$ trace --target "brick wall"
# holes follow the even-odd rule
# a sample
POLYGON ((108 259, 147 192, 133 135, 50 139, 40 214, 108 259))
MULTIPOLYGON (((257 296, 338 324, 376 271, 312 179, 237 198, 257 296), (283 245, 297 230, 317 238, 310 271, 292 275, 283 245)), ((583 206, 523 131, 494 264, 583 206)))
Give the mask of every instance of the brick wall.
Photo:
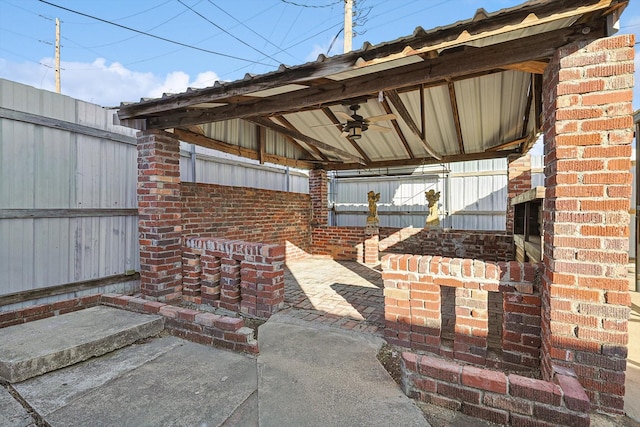
POLYGON ((575 43, 559 49, 545 71, 543 88, 545 157, 545 204, 544 273, 542 277, 542 357, 542 372, 548 380, 553 376, 553 363, 573 368, 596 409, 617 413, 623 412, 628 335, 627 328, 630 300, 628 289, 627 271, 629 236, 629 213, 631 190, 630 157, 633 134, 632 97, 634 62, 634 38, 628 34, 579 44, 575 43))
POLYGON ((325 255, 341 260, 352 260, 370 263, 374 263, 377 256, 376 251, 371 247, 377 239, 379 252, 428 255, 437 255, 455 258, 471 258, 489 261, 509 261, 513 259, 513 236, 507 233, 457 230, 406 228, 401 229, 385 227, 379 228, 379 235, 368 236, 366 227, 312 227, 312 254, 317 255, 325 255), (365 249, 369 250, 369 255, 364 260, 365 249))
POLYGON ((528 154, 523 156, 512 155, 508 157, 508 178, 507 193, 506 231, 510 233, 514 233, 514 209, 511 205, 511 199, 531 189, 532 185, 531 172, 531 156, 528 154))
POLYGON ((325 226, 323 227, 313 227, 312 232, 312 251, 313 255, 329 256, 337 260, 363 261, 364 253, 365 227, 331 227, 325 226))
POLYGON ((181 189, 183 232, 183 237, 211 237, 244 241, 286 245, 288 260, 298 259, 307 255, 310 250, 311 234, 310 228, 311 214, 310 196, 304 194, 229 186, 183 182, 181 189))
POLYGON ((385 301, 386 339, 393 344, 479 365, 519 371, 530 371, 539 368, 541 303, 539 289, 537 264, 510 262, 485 262, 477 260, 429 256, 392 254, 384 256, 382 262, 385 301), (489 293, 498 293, 502 303, 500 307, 493 307, 494 316, 490 316, 489 293), (489 342, 492 338, 500 343, 489 353, 489 342), (501 337, 490 337, 490 331, 500 331, 501 337), (491 325, 498 319, 502 321, 500 325, 491 325), (495 315, 495 310, 501 308, 499 315, 495 315))
POLYGON ((442 229, 436 228, 423 229, 415 228, 407 228, 403 229, 380 227, 380 242, 379 247, 381 252, 429 255, 436 255, 455 258, 469 258, 490 261, 508 261, 513 260, 513 236, 509 233, 442 229))

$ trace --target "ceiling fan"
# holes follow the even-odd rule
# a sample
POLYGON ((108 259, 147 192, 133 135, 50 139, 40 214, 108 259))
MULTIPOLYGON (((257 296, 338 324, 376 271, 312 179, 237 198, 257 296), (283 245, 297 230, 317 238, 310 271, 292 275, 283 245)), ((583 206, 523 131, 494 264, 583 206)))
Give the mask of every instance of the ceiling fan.
POLYGON ((360 109, 360 105, 354 104, 349 107, 353 112, 352 116, 342 112, 336 112, 335 114, 346 122, 341 124, 342 128, 342 137, 347 137, 353 139, 360 139, 363 132, 369 129, 381 132, 388 132, 393 129, 371 123, 381 121, 397 119, 395 114, 389 114, 374 116, 368 118, 364 118, 356 113, 360 109))

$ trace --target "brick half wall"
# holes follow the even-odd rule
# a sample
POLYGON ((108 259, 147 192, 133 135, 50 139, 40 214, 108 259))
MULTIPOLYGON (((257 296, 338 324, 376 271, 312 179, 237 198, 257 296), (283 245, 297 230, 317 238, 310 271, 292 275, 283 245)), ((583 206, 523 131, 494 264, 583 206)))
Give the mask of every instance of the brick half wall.
POLYGON ((416 228, 393 228, 381 227, 379 248, 380 252, 407 254, 436 255, 445 257, 478 259, 486 261, 510 261, 514 259, 514 252, 513 234, 495 231, 474 231, 433 228, 420 229, 416 228))
POLYGON ((182 206, 182 238, 199 237, 218 238, 250 242, 285 245, 287 261, 303 258, 310 252, 311 234, 310 224, 311 218, 311 203, 310 196, 305 194, 210 184, 192 183, 183 182, 181 186, 182 206))
POLYGON ((540 361, 541 301, 538 275, 539 265, 515 262, 485 262, 477 260, 431 256, 388 254, 382 258, 382 278, 384 282, 386 338, 392 344, 473 364, 517 371, 538 371, 540 361), (501 297, 497 305, 491 295, 501 297), (500 335, 492 338, 491 333, 500 335), (496 307, 501 312, 495 313, 496 307))

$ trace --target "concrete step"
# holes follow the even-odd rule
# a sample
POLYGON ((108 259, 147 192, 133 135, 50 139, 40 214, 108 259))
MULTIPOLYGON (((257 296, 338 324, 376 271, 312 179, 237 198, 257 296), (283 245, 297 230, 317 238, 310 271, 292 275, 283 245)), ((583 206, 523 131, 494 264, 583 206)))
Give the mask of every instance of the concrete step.
POLYGON ((131 344, 138 340, 158 334, 165 327, 162 316, 138 314, 104 306, 98 306, 79 311, 0 329, 0 378, 12 383, 16 383, 49 372, 98 356, 108 353, 131 344))

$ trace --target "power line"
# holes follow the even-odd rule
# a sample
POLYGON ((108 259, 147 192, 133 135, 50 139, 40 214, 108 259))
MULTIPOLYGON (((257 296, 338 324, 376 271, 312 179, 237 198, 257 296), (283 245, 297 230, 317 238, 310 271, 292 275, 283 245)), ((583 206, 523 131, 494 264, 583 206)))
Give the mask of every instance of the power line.
POLYGON ((209 3, 228 16, 234 20, 239 24, 266 42, 280 50, 275 53, 285 53, 294 59, 298 59, 297 58, 285 50, 282 49, 267 38, 263 36, 233 16, 216 4, 211 0, 207 0, 209 3))
MULTIPOLYGON (((188 12, 184 10, 179 13, 174 15, 168 19, 146 30, 146 32, 152 31, 188 12)), ((133 36, 120 40, 108 43, 100 44, 102 45, 91 46, 91 48, 98 48, 105 47, 124 42, 132 39, 140 35, 133 35, 133 36)), ((156 8, 162 6, 168 2, 162 4, 157 6, 156 8)), ((135 14, 128 17, 134 16, 140 14, 138 13, 135 14)))
POLYGON ((228 31, 218 25, 183 2, 182 0, 178 0, 178 2, 191 11, 214 26, 241 43, 250 48, 254 50, 260 54, 271 59, 277 63, 280 62, 275 58, 270 55, 265 53, 254 47, 232 34, 228 31))
MULTIPOLYGON (((286 50, 290 49, 302 43, 323 33, 334 29, 339 26, 341 26, 344 24, 341 22, 332 26, 321 31, 295 43, 284 48, 286 50)), ((224 74, 224 75, 220 76, 223 77, 232 73, 234 73, 243 69, 247 68, 249 66, 243 66, 241 67, 224 74)))
POLYGON ((273 66, 270 64, 250 60, 219 52, 213 51, 173 40, 162 37, 119 24, 74 10, 51 3, 45 0, 38 0, 38 1, 63 10, 86 17, 105 23, 124 29, 144 35, 173 44, 199 51, 242 61, 265 66, 273 66))
POLYGON ((289 0, 281 0, 281 2, 295 6, 307 8, 325 8, 332 7, 338 4, 342 3, 343 0, 337 0, 333 2, 323 5, 312 5, 296 3, 296 2, 289 0))

